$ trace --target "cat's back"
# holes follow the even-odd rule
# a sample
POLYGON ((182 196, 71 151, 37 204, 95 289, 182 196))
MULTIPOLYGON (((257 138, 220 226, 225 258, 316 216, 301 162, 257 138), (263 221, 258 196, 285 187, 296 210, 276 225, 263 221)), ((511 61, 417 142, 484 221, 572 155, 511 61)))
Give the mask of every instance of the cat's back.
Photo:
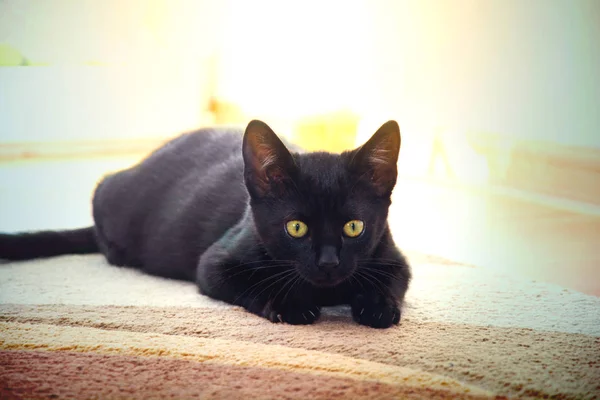
POLYGON ((182 240, 194 238, 198 251, 207 246, 227 227, 215 224, 213 220, 227 220, 225 225, 230 225, 236 221, 244 210, 247 195, 243 180, 242 140, 243 132, 235 129, 217 128, 213 129, 203 129, 178 136, 162 146, 137 165, 106 177, 97 187, 93 201, 94 220, 105 239, 125 249, 143 264, 147 264, 144 259, 156 258, 155 251, 172 254, 173 249, 167 247, 180 248, 182 240))
POLYGON ((235 158, 241 161, 242 131, 236 129, 220 128, 203 129, 183 134, 169 141, 150 155, 132 170, 139 172, 154 168, 167 168, 167 174, 172 173, 179 175, 183 172, 190 171, 201 172, 213 167, 216 163, 235 158))
POLYGON ((182 180, 188 175, 192 175, 199 179, 210 174, 211 170, 226 163, 240 165, 242 161, 241 149, 242 141, 242 132, 236 129, 216 128, 211 128, 185 133, 167 142, 152 153, 139 163, 128 169, 106 176, 97 189, 96 196, 112 196, 127 192, 128 196, 143 195, 149 191, 153 191, 173 185, 182 180))

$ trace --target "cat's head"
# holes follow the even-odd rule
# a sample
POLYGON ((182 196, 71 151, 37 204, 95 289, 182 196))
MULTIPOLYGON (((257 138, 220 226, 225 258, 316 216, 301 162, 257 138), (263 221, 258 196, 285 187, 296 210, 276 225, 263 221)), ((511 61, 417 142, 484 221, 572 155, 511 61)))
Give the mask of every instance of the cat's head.
POLYGON ((368 141, 357 149, 339 154, 319 152, 301 154, 291 153, 273 131, 264 122, 253 120, 246 128, 243 144, 244 172, 246 186, 250 194, 251 207, 257 231, 269 255, 275 259, 291 261, 302 278, 317 286, 334 286, 347 279, 356 271, 358 263, 371 257, 387 229, 387 219, 391 194, 397 179, 397 162, 401 139, 398 123, 389 121, 382 125, 368 141))

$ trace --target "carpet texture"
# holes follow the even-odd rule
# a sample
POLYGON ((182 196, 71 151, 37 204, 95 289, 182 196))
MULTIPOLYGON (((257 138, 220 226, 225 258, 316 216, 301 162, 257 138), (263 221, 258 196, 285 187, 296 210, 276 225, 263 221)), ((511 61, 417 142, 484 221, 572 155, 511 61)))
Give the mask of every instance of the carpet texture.
POLYGON ((279 398, 284 399, 482 398, 505 397, 583 399, 600 398, 600 299, 545 283, 521 280, 484 269, 450 263, 417 254, 409 254, 415 275, 400 326, 381 331, 354 324, 346 307, 325 309, 321 319, 315 325, 297 326, 274 324, 234 307, 200 296, 192 284, 150 277, 128 269, 108 266, 100 256, 68 256, 38 261, 0 265, 0 398, 279 398))

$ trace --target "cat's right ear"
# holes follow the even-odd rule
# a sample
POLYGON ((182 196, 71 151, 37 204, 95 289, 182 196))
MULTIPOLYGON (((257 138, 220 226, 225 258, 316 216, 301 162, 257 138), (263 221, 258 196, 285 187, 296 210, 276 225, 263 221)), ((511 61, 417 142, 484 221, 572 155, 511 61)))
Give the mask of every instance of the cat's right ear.
POLYGON ((245 131, 243 142, 244 173, 246 185, 251 194, 263 197, 269 194, 280 194, 284 191, 286 183, 291 180, 295 167, 295 162, 288 150, 279 138, 267 124, 258 120, 253 120, 248 125, 245 131))

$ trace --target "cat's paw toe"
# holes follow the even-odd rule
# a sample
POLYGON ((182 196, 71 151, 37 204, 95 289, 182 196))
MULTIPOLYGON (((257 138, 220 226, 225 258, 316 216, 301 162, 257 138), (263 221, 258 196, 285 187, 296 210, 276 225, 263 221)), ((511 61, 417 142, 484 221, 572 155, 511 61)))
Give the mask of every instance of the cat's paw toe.
POLYGON ((401 316, 400 310, 395 303, 381 298, 368 300, 365 296, 359 295, 352 304, 352 314, 353 318, 357 323, 375 328, 386 328, 399 323, 401 316))
POLYGON ((320 317, 320 307, 297 307, 291 306, 287 307, 269 310, 269 312, 264 316, 271 321, 276 323, 281 322, 296 325, 312 324, 320 317))

